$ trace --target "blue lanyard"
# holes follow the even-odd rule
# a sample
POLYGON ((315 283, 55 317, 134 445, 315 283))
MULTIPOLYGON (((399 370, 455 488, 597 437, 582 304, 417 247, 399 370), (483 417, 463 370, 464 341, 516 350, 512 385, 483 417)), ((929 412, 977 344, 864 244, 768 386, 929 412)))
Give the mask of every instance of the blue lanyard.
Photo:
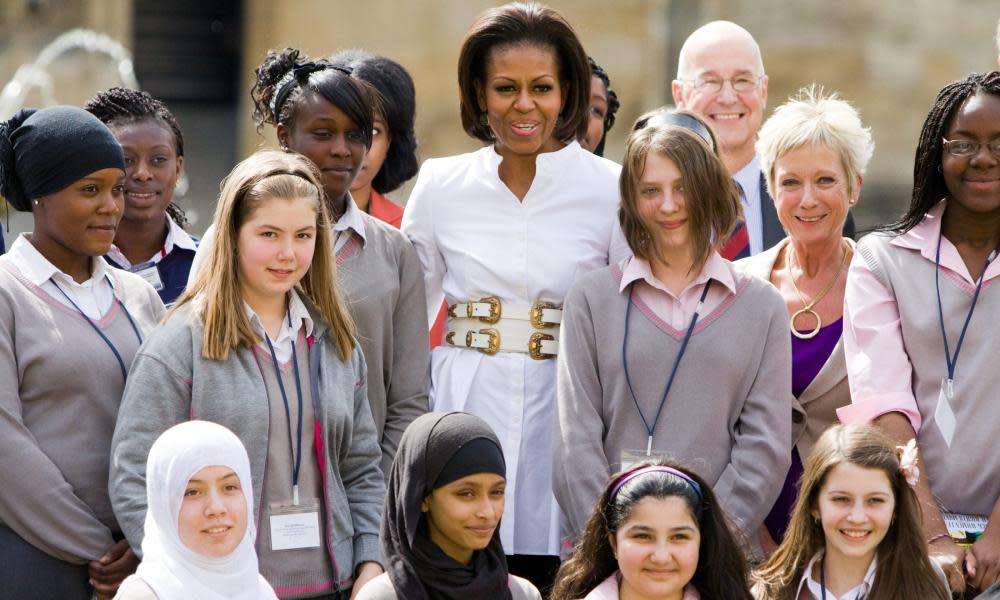
MULTIPOLYGON (((97 333, 111 350, 115 357, 121 370, 123 380, 127 380, 128 369, 127 369, 119 351, 113 343, 101 329, 86 315, 66 292, 52 278, 51 283, 59 290, 72 306, 86 321, 97 333)), ((128 310, 122 302, 115 296, 114 298, 126 316, 140 345, 142 344, 143 340, 139 330, 133 318, 128 310)), ((108 279, 109 285, 111 284, 110 278, 108 279)))
POLYGON ((948 395, 952 395, 954 376, 957 365, 959 354, 985 279, 986 270, 997 255, 997 249, 993 250, 986 260, 983 271, 977 282, 971 305, 959 336, 954 355, 951 354, 943 314, 943 304, 941 298, 939 276, 942 233, 939 233, 935 259, 935 281, 940 325, 944 347, 948 375, 947 379, 948 395))
MULTIPOLYGON (((294 339, 291 343, 292 353, 292 360, 298 400, 297 429, 297 449, 293 447, 292 438, 290 409, 286 392, 282 380, 282 376, 274 348, 269 336, 265 332, 265 336, 272 358, 277 381, 284 405, 286 416, 286 422, 293 469, 293 505, 299 505, 299 493, 298 482, 302 455, 303 399, 299 369, 294 339)), ((291 329, 291 317, 289 311, 288 318, 288 324, 291 329)))
POLYGON ((656 425, 664 407, 671 388, 681 360, 686 351, 687 346, 695 327, 708 292, 711 286, 712 280, 708 280, 706 283, 674 361, 664 390, 663 395, 652 424, 648 422, 640 407, 633 389, 629 373, 627 355, 629 328, 629 320, 632 303, 633 286, 630 285, 625 314, 625 329, 622 347, 622 357, 623 369, 628 389, 638 413, 648 434, 647 446, 646 451, 647 456, 651 455, 653 436, 656 425))

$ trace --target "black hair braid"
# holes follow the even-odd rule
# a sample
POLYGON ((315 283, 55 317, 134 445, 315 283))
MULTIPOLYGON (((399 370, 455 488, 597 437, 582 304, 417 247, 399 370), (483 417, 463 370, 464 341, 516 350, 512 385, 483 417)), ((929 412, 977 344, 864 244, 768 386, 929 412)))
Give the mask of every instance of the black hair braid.
POLYGON ((111 125, 148 119, 156 119, 168 126, 175 139, 176 152, 179 157, 184 155, 183 135, 176 118, 163 102, 142 91, 118 87, 113 87, 98 94, 83 107, 107 125, 111 125))
POLYGON ((291 101, 293 97, 299 90, 294 90, 278 110, 278 114, 274 114, 271 107, 271 100, 276 93, 278 84, 288 72, 309 60, 306 56, 301 54, 298 49, 286 48, 280 51, 269 49, 263 62, 254 71, 256 79, 250 93, 254 109, 252 115, 253 120, 259 134, 264 124, 270 124, 275 126, 279 123, 287 123, 293 116, 293 108, 295 103, 291 101))
POLYGON ((895 234, 902 234, 912 229, 922 220, 927 211, 949 193, 940 170, 943 148, 942 140, 950 122, 961 105, 970 97, 980 92, 1000 97, 1000 72, 994 71, 989 73, 973 73, 964 80, 950 83, 940 90, 922 128, 915 154, 912 196, 910 206, 904 215, 897 221, 876 229, 895 234))
MULTIPOLYGON (((178 122, 166 105, 146 92, 120 87, 114 87, 99 93, 86 104, 84 108, 107 125, 130 123, 147 119, 158 120, 168 127, 174 136, 176 153, 178 157, 184 156, 183 136, 178 122)), ((188 229, 189 223, 183 209, 173 201, 166 207, 166 213, 183 229, 188 229)))
POLYGON ((12 142, 10 138, 12 132, 18 128, 24 121, 34 113, 35 109, 21 109, 6 122, 0 122, 0 193, 14 209, 23 212, 30 212, 30 198, 27 199, 23 184, 16 173, 16 158, 12 142))

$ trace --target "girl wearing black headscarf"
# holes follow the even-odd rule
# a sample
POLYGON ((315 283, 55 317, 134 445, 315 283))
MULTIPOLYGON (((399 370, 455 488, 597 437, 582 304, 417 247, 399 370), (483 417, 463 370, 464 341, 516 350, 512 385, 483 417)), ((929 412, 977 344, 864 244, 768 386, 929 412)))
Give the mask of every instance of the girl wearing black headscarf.
POLYGON ((0 261, 0 491, 0 595, 5 598, 74 600, 109 597, 139 562, 123 538, 108 497, 110 444, 127 374, 139 345, 163 314, 163 306, 154 289, 139 276, 110 268, 101 256, 108 252, 123 210, 124 159, 122 149, 106 126, 81 108, 61 106, 39 110, 25 109, 0 125, 0 193, 15 210, 33 213, 33 232, 20 235, 0 261))
POLYGON ((363 588, 356 600, 449 600, 453 599, 542 600, 537 588, 525 580, 509 575, 497 528, 503 511, 506 468, 499 441, 488 425, 480 418, 461 412, 426 414, 415 420, 404 433, 392 467, 381 534, 386 573, 373 580, 363 588))

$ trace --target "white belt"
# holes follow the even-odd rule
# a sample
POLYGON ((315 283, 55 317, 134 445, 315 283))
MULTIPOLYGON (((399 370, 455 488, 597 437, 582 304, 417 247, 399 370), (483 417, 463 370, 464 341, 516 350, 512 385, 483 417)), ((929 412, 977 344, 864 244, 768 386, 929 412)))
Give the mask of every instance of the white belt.
POLYGON ((554 357, 558 354, 559 327, 563 312, 552 303, 538 302, 532 305, 522 304, 503 304, 497 297, 488 297, 479 302, 460 303, 449 306, 448 332, 445 340, 450 346, 471 348, 490 355, 502 351, 528 353, 533 359, 540 360, 554 357))

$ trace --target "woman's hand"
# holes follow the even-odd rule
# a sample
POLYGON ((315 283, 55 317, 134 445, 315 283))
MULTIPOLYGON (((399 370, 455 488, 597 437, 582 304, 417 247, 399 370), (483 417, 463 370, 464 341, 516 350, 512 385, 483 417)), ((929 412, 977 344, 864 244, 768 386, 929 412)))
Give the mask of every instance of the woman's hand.
POLYGON ((966 571, 969 583, 979 590, 985 590, 1000 579, 1000 533, 988 526, 986 530, 969 550, 966 555, 966 571))
POLYGON ((373 579, 381 575, 384 571, 381 565, 375 562, 364 562, 359 566, 350 598, 354 600, 364 585, 373 579))
POLYGON ((88 569, 91 583, 99 599, 109 599, 114 596, 123 580, 128 576, 134 573, 140 561, 134 553, 126 540, 121 540, 113 545, 99 560, 89 562, 88 569))
POLYGON ((932 559, 937 562, 948 577, 949 586, 954 594, 961 596, 966 590, 965 564, 966 550, 956 544, 950 536, 935 539, 928 547, 928 552, 932 559))

